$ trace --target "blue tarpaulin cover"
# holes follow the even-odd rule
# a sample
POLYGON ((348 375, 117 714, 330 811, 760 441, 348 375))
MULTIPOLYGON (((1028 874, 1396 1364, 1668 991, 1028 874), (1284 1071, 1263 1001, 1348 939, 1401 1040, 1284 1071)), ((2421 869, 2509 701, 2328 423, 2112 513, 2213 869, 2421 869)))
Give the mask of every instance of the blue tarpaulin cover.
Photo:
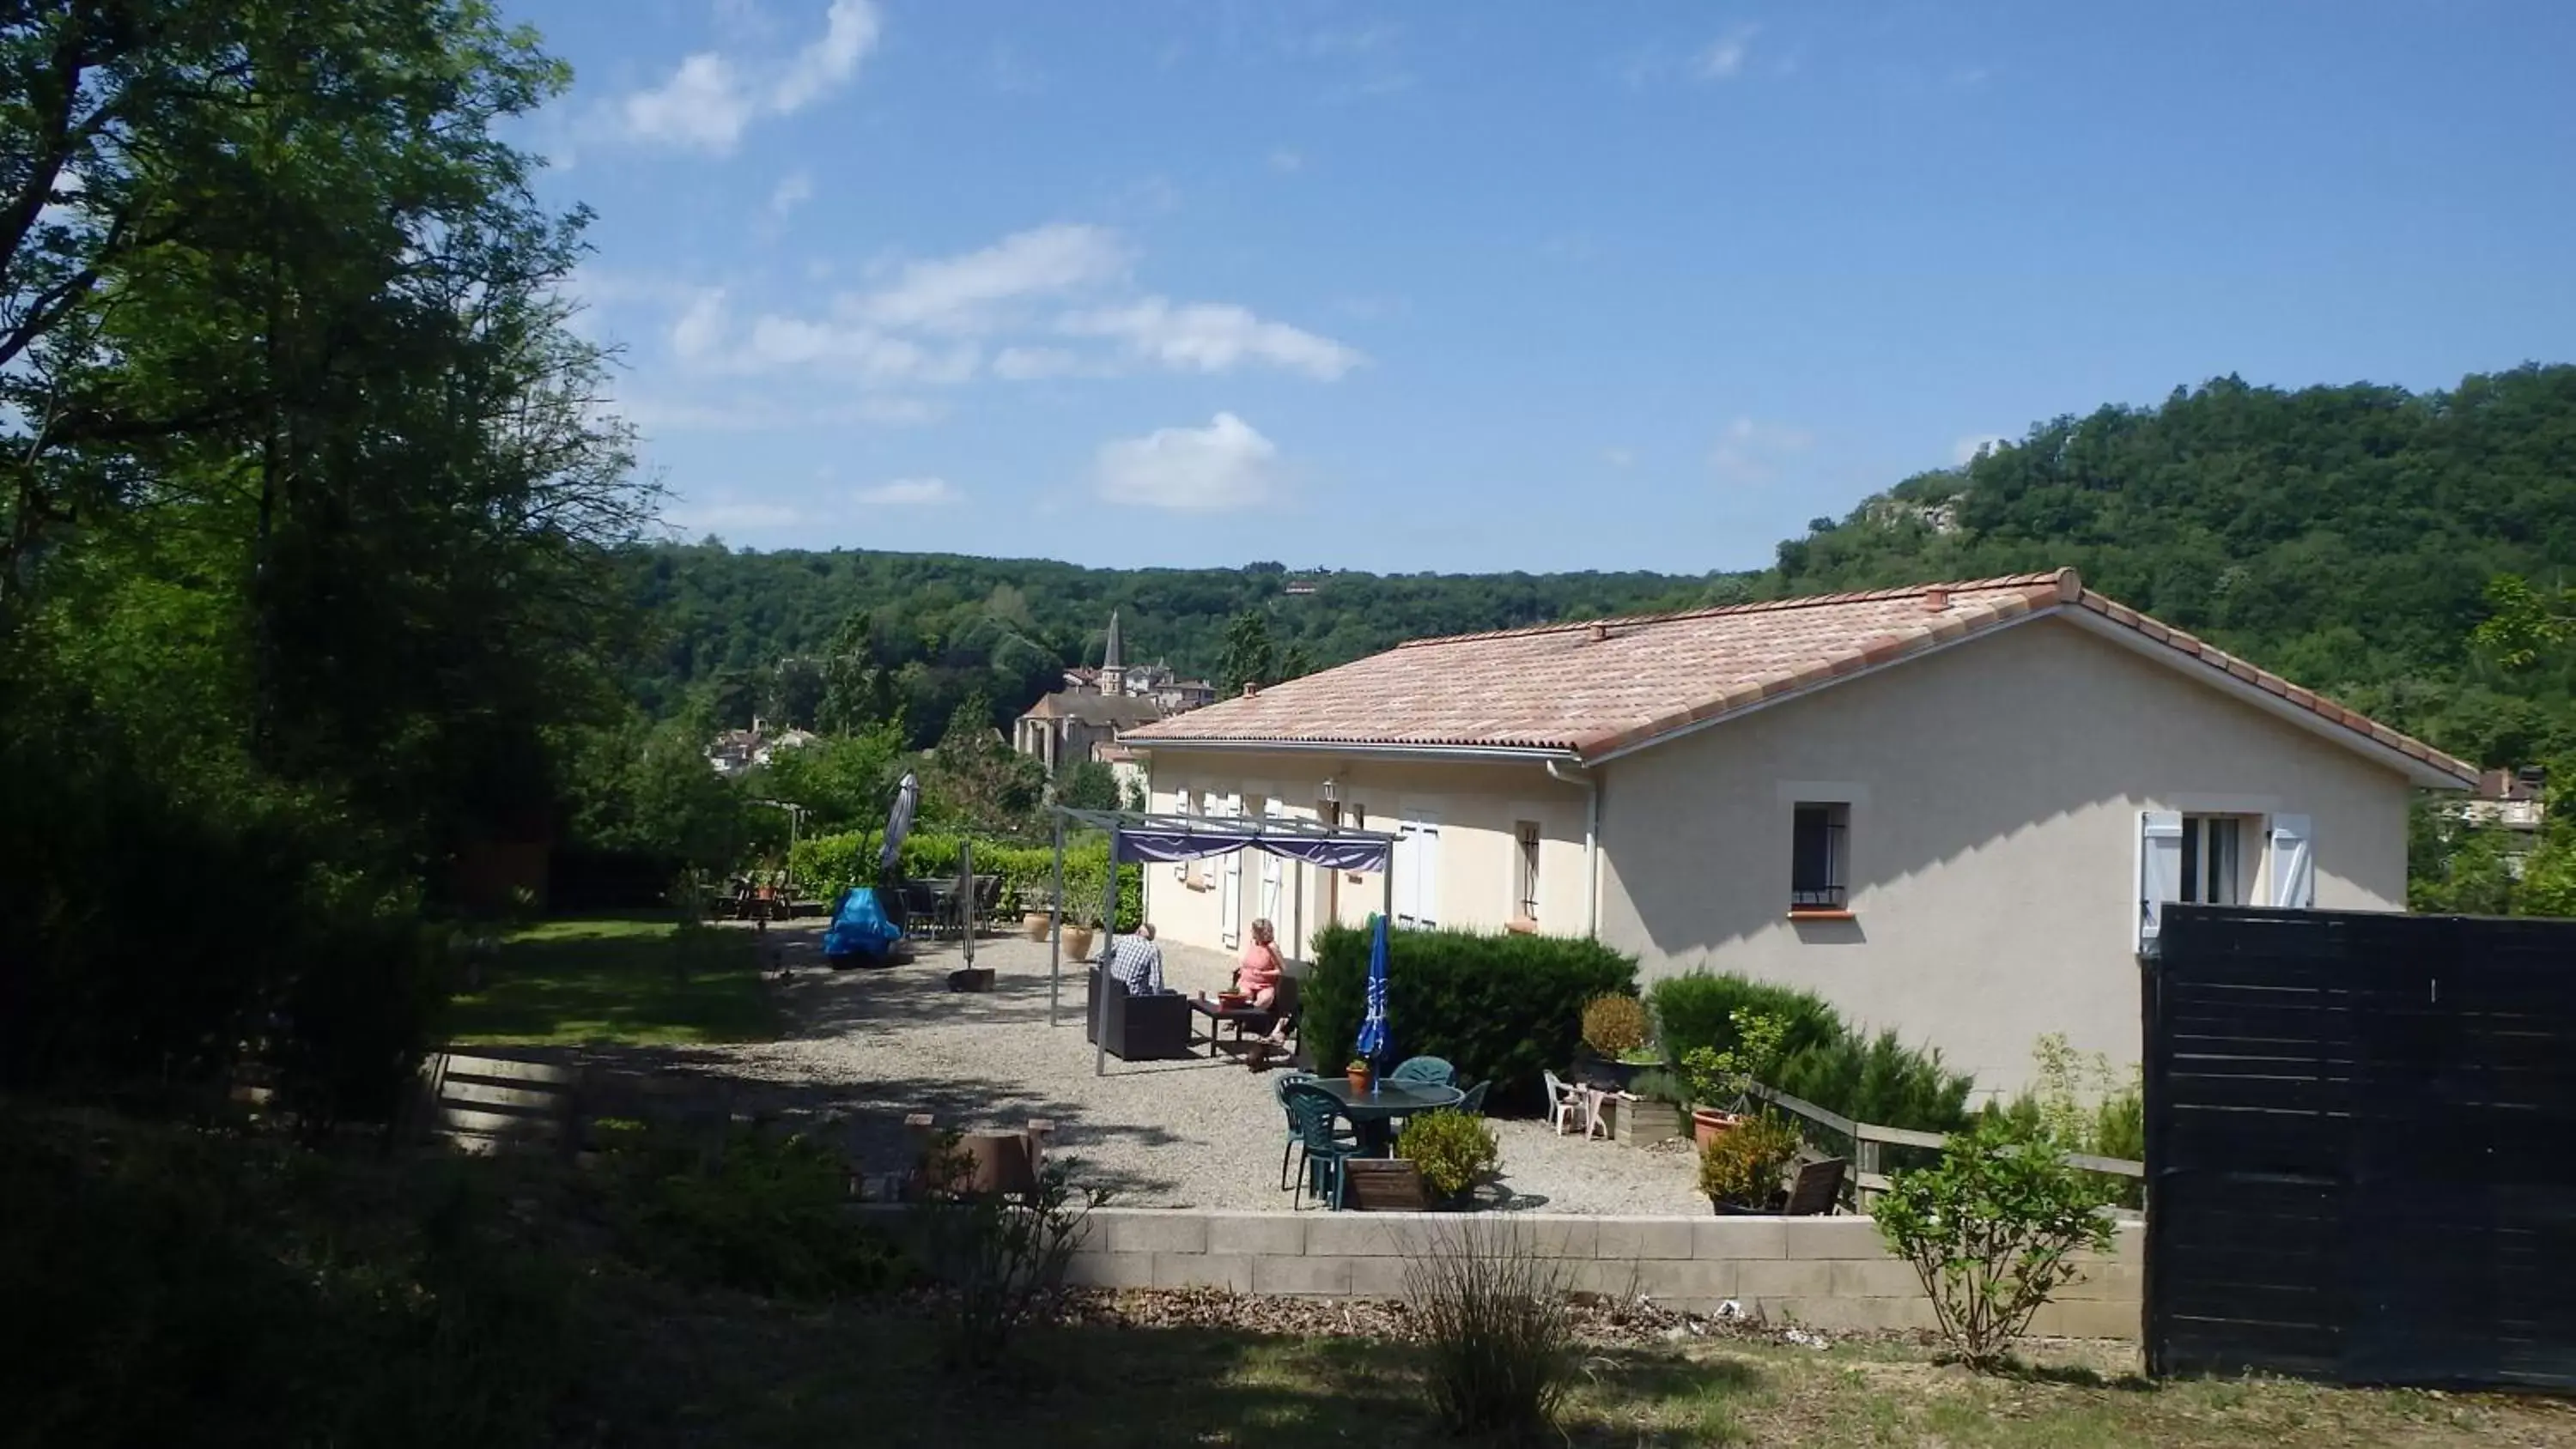
POLYGON ((823 936, 823 952, 827 958, 858 956, 872 958, 883 957, 902 932, 887 919, 872 888, 855 887, 845 891, 823 936))

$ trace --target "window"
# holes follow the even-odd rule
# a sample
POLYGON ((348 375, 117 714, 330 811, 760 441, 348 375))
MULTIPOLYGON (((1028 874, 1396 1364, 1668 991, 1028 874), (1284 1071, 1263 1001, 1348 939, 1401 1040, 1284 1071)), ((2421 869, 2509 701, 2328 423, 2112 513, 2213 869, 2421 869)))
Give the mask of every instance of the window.
POLYGON ((1516 895, 1518 916, 1534 924, 1538 919, 1540 848, 1540 828, 1536 822, 1520 821, 1515 824, 1516 843, 1516 895))
POLYGON ((2241 819, 2227 816, 2184 816, 2182 823, 2181 852, 2181 880, 2177 899, 2183 903, 2241 904, 2239 885, 2241 819))
POLYGON ((1792 912, 1841 911, 1847 908, 1847 867, 1848 805, 1840 803, 1801 803, 1794 805, 1792 849, 1792 912))

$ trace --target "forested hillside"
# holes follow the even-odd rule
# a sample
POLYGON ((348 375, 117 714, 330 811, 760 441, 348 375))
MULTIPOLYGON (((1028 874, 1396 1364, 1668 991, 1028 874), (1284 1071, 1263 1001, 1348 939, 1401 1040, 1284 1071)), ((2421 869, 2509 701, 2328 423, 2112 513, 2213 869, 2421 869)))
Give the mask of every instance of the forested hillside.
POLYGON ((2576 366, 2531 366, 2423 394, 2368 384, 2281 391, 2223 378, 2148 408, 2111 407, 2045 422, 1959 468, 1923 472, 1780 548, 1771 571, 1688 580, 1642 573, 1471 576, 1292 573, 1274 564, 1203 570, 1102 570, 1058 562, 870 552, 733 552, 713 543, 633 552, 637 595, 655 618, 655 642, 637 684, 648 710, 738 721, 753 710, 809 723, 823 695, 823 662, 856 619, 914 738, 935 737, 958 702, 981 690, 1001 720, 1050 687, 1061 664, 1096 661, 1109 609, 1120 608, 1132 662, 1164 659, 1188 674, 1223 678, 1229 624, 1256 613, 1283 654, 1326 667, 1413 637, 1597 614, 2076 565, 2095 587, 2482 763, 2519 763, 2576 749, 2576 676, 2563 654, 2512 670, 2469 645, 2498 575, 2521 575, 2547 590, 2576 575, 2576 366))
POLYGON ((630 556, 638 598, 654 619, 654 640, 636 685, 647 709, 740 725, 752 711, 811 725, 822 707, 827 669, 864 631, 867 664, 888 674, 882 695, 900 707, 907 732, 923 744, 940 734, 956 705, 980 691, 999 720, 1013 717, 1051 687, 1064 666, 1098 661, 1110 611, 1120 610, 1128 664, 1166 661, 1185 674, 1226 683, 1229 628, 1246 612, 1258 617, 1287 671, 1339 663, 1424 635, 1508 627, 1577 615, 1619 612, 1708 582, 1650 573, 1379 576, 1352 572, 1293 573, 1272 562, 1239 569, 1110 570, 1052 561, 854 551, 753 553, 706 544, 635 550, 630 556))
POLYGON ((2490 764, 2518 763, 2576 749, 2575 675, 2564 652, 2515 670, 2471 647, 2470 632, 2490 614, 2489 588, 2498 575, 2517 575, 2550 590, 2576 576, 2576 366, 2530 366, 2427 393, 2360 385, 2280 391, 2223 378, 2149 408, 2114 408, 2048 421, 1960 468, 1922 473, 1778 550, 1777 566, 1757 587, 1774 596, 2076 565, 2091 586, 2461 754, 2490 764))

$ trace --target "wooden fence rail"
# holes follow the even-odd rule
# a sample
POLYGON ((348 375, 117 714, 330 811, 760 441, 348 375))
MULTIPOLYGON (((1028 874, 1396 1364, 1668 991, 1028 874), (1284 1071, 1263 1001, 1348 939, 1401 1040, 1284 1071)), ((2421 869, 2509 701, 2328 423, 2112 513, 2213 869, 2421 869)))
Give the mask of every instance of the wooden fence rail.
MULTIPOLYGON (((1889 1189, 1890 1181, 1882 1172, 1881 1148, 1887 1145, 1942 1150, 1950 1139, 1946 1134, 1860 1122, 1772 1088, 1754 1084, 1748 1093, 1853 1141, 1853 1180, 1856 1205, 1889 1189)), ((2146 1167, 2142 1162, 2069 1152, 2062 1155, 2069 1164, 2083 1170, 2143 1179, 2146 1167)))

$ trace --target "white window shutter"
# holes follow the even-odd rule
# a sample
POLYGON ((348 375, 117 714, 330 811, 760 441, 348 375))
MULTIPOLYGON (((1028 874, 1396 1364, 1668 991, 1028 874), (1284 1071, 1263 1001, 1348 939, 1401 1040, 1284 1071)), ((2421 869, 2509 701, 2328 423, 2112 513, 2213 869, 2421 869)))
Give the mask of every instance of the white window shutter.
POLYGON ((1414 916, 1418 924, 1426 928, 1437 928, 1439 913, 1439 831, 1436 823, 1427 823, 1419 827, 1415 855, 1417 879, 1414 916))
POLYGON ((2315 900, 2312 820, 2307 816, 2281 815, 2271 818, 2270 857, 2271 905, 2296 909, 2313 909, 2315 900))
POLYGON ((2139 859, 2139 898, 2137 948, 2143 953, 2158 940, 2163 904, 2180 899, 2180 889, 2183 822, 2179 812, 2142 811, 2139 859))

